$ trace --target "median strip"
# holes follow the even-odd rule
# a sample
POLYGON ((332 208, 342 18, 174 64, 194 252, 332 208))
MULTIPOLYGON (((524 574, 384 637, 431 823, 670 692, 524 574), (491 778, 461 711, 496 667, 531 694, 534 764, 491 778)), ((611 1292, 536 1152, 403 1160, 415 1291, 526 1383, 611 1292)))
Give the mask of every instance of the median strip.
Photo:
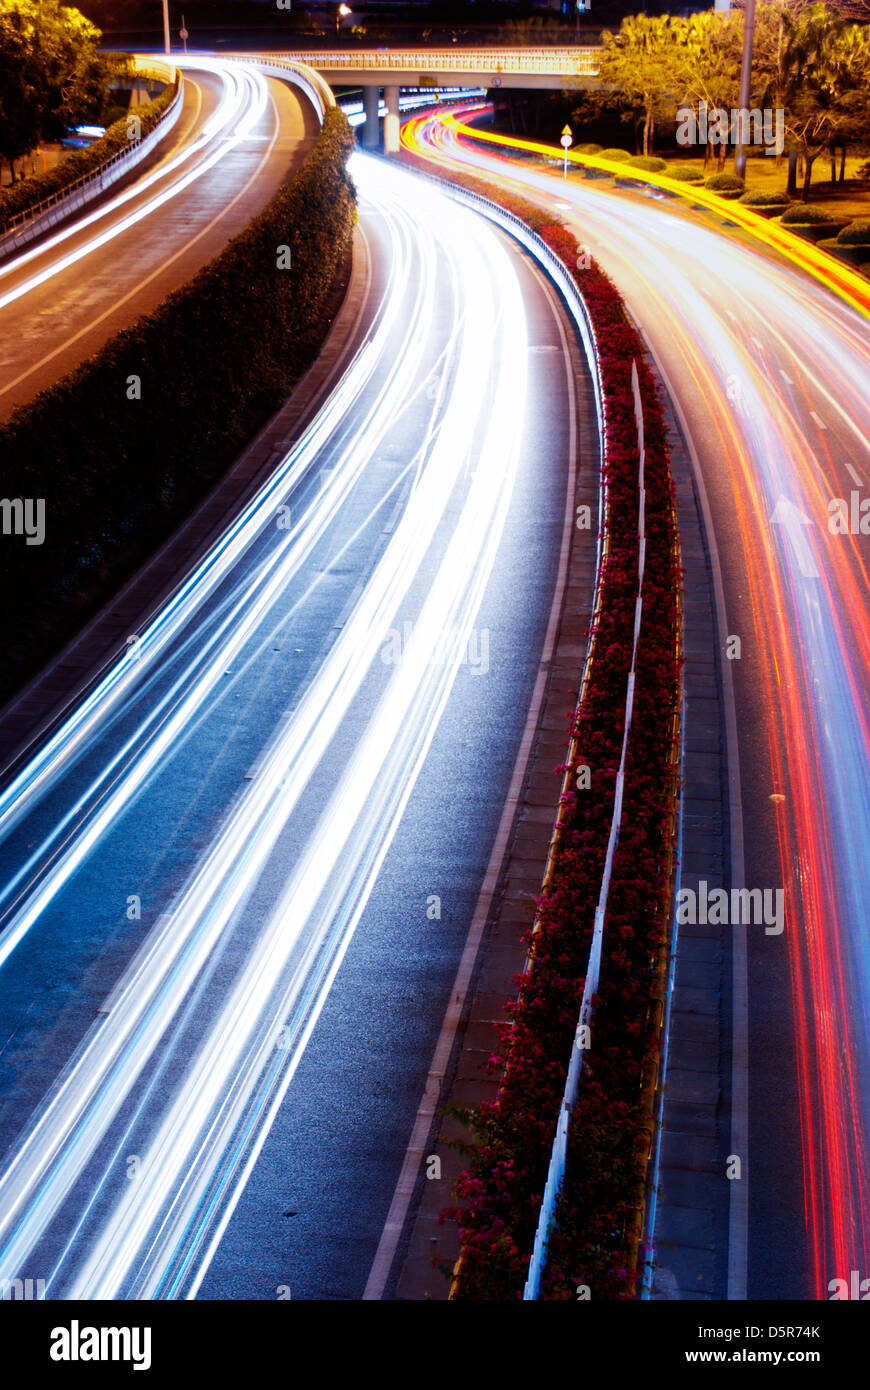
POLYGON ((604 501, 595 610, 548 869, 529 940, 530 954, 493 1067, 502 1073, 497 1098, 463 1114, 476 1144, 455 1189, 457 1204, 443 1214, 459 1225, 461 1253, 450 1297, 485 1300, 521 1298, 526 1285, 572 1050, 582 1047, 584 1063, 567 1130, 565 1171, 538 1293, 543 1299, 630 1298, 638 1294, 641 1239, 660 1065, 675 861, 680 721, 680 575, 678 537, 662 409, 639 335, 627 319, 618 291, 567 231, 530 204, 481 180, 459 175, 456 184, 519 218, 558 258, 582 298, 588 322, 587 356, 598 383, 604 442, 602 476, 604 501), (612 867, 604 914, 599 914, 600 974, 589 1021, 578 1024, 610 843, 612 867), (638 426, 632 377, 634 363, 643 430, 645 499, 641 511, 638 426), (633 720, 623 756, 627 709, 633 707, 633 720), (623 762, 621 815, 616 783, 623 762), (643 552, 643 588, 637 589, 643 552))

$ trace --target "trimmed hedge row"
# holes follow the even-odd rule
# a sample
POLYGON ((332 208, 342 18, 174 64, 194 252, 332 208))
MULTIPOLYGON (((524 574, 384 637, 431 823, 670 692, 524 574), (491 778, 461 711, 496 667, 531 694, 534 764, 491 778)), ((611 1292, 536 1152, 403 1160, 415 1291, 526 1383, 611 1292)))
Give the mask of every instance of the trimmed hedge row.
POLYGON ((81 614, 83 592, 96 585, 95 602, 105 599, 107 582, 134 567, 204 494, 259 426, 285 401, 295 382, 316 357, 348 267, 356 194, 345 165, 355 141, 342 111, 329 109, 318 140, 302 168, 278 192, 266 209, 207 266, 153 311, 110 340, 96 355, 18 410, 0 428, 1 488, 5 497, 46 498, 46 541, 27 548, 24 537, 6 536, 0 546, 0 583, 18 596, 14 631, 8 636, 6 674, 34 668, 41 627, 56 641, 56 609, 65 605, 81 614))
MULTIPOLYGON (((129 149, 131 143, 127 135, 127 115, 108 128, 104 136, 85 149, 68 154, 54 168, 0 189, 0 231, 4 230, 13 217, 32 208, 43 200, 67 188, 84 176, 92 173, 119 152, 129 149)), ((152 101, 130 110, 140 119, 142 139, 150 133, 177 93, 177 84, 172 84, 152 101)))
POLYGON ((631 384, 631 360, 637 361, 645 421, 646 551, 643 610, 620 842, 614 864, 596 1009, 571 1131, 567 1172, 542 1297, 576 1300, 577 1285, 589 1285, 595 1298, 632 1298, 636 1291, 640 1215, 644 1207, 651 1118, 642 1101, 654 1078, 660 1040, 656 1005, 669 930, 677 782, 673 736, 679 698, 680 577, 676 523, 664 420, 657 389, 617 290, 598 267, 578 268, 575 239, 531 205, 478 179, 460 176, 455 180, 519 214, 557 253, 577 281, 594 325, 606 401, 605 475, 608 497, 608 542, 602 570, 602 610, 592 633, 591 676, 572 727, 576 754, 570 766, 589 765, 592 788, 562 798, 561 839, 549 891, 539 899, 531 970, 516 979, 518 998, 507 1006, 513 1021, 502 1026, 503 1048, 490 1065, 505 1069, 497 1099, 461 1115, 476 1140, 454 1192, 459 1204, 441 1215, 458 1222, 463 1253, 453 1297, 489 1301, 522 1297, 579 1009, 610 824, 623 732, 625 693, 632 648, 638 552, 638 453, 631 384))

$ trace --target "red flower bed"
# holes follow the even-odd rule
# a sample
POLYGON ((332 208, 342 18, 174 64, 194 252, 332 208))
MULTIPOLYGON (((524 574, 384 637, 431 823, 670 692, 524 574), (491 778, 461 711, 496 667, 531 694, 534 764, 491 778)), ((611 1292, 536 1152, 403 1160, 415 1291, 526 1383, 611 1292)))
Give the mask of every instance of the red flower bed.
POLYGON ((497 1099, 465 1115, 476 1141, 454 1193, 459 1204, 441 1215, 459 1223, 462 1255, 453 1297, 486 1300, 522 1297, 582 995, 613 807, 632 650, 638 559, 638 449, 631 380, 632 360, 637 362, 645 426, 646 558, 632 725, 627 756, 622 822, 608 901, 598 995, 571 1129, 566 1174, 542 1290, 543 1298, 576 1300, 578 1285, 587 1285, 593 1298, 631 1298, 636 1292, 640 1215, 643 1211, 651 1124, 651 1081, 660 1040, 655 998, 660 991, 672 885, 673 828, 676 799, 675 732, 679 698, 680 577, 674 504, 662 407, 639 340, 613 284, 596 265, 578 269, 575 239, 530 204, 479 179, 462 176, 455 180, 519 216, 558 254, 580 288, 594 329, 605 404, 606 546, 602 561, 600 611, 591 633, 590 679, 574 717, 571 767, 590 765, 592 787, 563 797, 560 844, 549 889, 538 902, 531 969, 517 978, 518 998, 506 1006, 512 1020, 502 1026, 502 1054, 491 1061, 504 1072, 497 1099))

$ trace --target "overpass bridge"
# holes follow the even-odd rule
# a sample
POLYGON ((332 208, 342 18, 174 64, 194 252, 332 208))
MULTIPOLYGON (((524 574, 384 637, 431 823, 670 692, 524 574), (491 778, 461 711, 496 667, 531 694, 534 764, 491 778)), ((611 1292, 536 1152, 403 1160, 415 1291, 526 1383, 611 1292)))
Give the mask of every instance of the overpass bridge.
POLYGON ((495 47, 473 48, 305 51, 274 54, 278 60, 313 67, 331 86, 344 85, 362 88, 366 118, 363 140, 370 147, 378 144, 378 111, 381 87, 386 107, 385 148, 389 153, 398 151, 399 121, 399 90, 403 87, 535 88, 556 90, 588 87, 595 84, 600 49, 588 46, 517 48, 495 47))

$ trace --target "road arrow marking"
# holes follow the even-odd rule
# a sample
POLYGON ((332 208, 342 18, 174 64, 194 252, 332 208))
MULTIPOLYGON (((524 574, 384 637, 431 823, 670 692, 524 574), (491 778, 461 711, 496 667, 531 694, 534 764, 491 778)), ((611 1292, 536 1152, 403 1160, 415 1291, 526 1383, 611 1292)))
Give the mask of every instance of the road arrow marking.
POLYGON ((807 578, 818 578, 819 574, 812 551, 807 538, 806 528, 814 525, 810 518, 786 496, 780 495, 775 508, 770 517, 771 524, 784 526, 798 561, 802 575, 807 578))

